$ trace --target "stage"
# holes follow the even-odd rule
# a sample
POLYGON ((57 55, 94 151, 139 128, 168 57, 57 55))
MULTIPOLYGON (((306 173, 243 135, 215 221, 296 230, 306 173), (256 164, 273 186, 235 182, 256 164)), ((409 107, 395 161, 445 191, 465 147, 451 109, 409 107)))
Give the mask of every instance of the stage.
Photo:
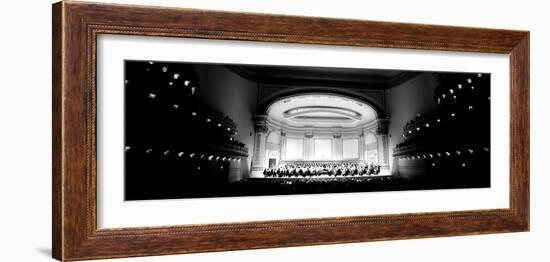
POLYGON ((360 175, 350 176, 343 176, 321 175, 304 177, 302 176, 280 177, 258 177, 250 178, 247 180, 258 181, 282 181, 286 180, 290 181, 297 180, 323 180, 327 181, 340 180, 357 180, 355 181, 364 180, 371 180, 382 178, 388 178, 393 176, 389 174, 381 174, 383 173, 375 175, 364 175, 358 176, 360 175))

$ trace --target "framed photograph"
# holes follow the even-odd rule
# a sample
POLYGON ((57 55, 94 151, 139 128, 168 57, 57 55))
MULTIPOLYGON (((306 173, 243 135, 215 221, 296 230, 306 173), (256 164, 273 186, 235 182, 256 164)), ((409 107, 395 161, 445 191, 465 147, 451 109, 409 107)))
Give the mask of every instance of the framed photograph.
POLYGON ((385 240, 529 231, 529 32, 506 30, 211 11, 202 10, 73 2, 53 4, 53 257, 62 261, 385 240))

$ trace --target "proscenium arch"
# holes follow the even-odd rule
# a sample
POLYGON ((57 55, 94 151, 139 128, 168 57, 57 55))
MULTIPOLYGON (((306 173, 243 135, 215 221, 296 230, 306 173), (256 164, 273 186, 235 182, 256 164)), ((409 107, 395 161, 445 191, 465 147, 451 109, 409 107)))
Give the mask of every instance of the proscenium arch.
POLYGON ((381 105, 373 98, 365 94, 351 90, 347 90, 342 88, 318 87, 309 87, 305 88, 286 88, 281 91, 276 92, 267 96, 263 98, 258 102, 257 111, 257 115, 267 115, 269 109, 272 104, 280 100, 298 95, 316 94, 325 95, 335 95, 352 99, 357 100, 364 103, 373 108, 376 113, 378 119, 383 119, 387 118, 386 113, 382 105, 381 105))

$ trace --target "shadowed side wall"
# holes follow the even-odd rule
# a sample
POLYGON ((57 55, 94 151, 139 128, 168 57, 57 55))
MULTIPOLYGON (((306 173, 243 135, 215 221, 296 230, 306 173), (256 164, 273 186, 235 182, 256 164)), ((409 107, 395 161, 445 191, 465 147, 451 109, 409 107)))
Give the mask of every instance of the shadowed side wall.
POLYGON ((242 163, 241 168, 242 172, 240 177, 231 177, 230 180, 239 180, 247 176, 251 165, 252 153, 254 138, 250 135, 254 133, 254 126, 251 119, 256 109, 257 89, 257 84, 243 78, 232 72, 223 66, 217 65, 196 65, 195 68, 200 78, 201 84, 201 88, 198 94, 199 99, 203 101, 208 106, 223 113, 232 119, 237 125, 237 134, 236 139, 240 142, 245 144, 248 149, 248 157, 246 163, 242 163))
MULTIPOLYGON (((392 174, 397 175, 397 160, 392 157, 395 146, 403 141, 403 128, 407 122, 414 118, 419 114, 425 113, 435 108, 436 104, 433 97, 435 88, 437 84, 437 79, 433 73, 423 73, 399 85, 386 91, 387 110, 390 117, 389 132, 389 147, 390 163, 390 167, 392 174)), ((409 174, 398 174, 407 176, 409 174)), ((416 168, 412 166, 409 168, 413 169, 416 168)))

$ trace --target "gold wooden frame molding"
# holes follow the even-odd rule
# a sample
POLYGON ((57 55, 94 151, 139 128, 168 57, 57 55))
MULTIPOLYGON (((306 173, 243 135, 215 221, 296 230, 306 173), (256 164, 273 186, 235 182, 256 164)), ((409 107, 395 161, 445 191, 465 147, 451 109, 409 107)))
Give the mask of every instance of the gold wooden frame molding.
POLYGON ((53 226, 52 243, 53 257, 62 261, 137 256, 323 244, 510 232, 529 231, 529 32, 505 30, 305 17, 212 11, 188 9, 75 2, 70 1, 53 4, 53 45, 52 49, 53 75, 52 109, 53 147, 53 226), (96 43, 98 34, 112 34, 179 37, 371 47, 494 53, 509 54, 510 61, 510 207, 506 209, 495 209, 468 211, 420 213, 285 220, 258 222, 189 225, 135 228, 97 229, 96 221, 96 43))

